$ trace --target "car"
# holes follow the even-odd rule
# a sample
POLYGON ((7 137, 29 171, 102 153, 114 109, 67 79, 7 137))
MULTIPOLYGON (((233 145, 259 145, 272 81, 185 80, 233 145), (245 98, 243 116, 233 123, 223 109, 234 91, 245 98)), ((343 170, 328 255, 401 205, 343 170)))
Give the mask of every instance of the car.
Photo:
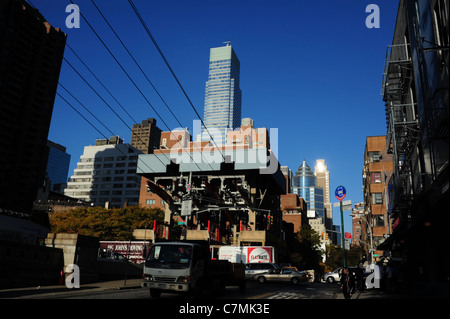
POLYGON ((273 263, 247 263, 245 267, 245 275, 246 279, 252 279, 253 276, 257 274, 268 272, 270 270, 279 270, 280 268, 277 264, 273 263))
MULTIPOLYGON (((326 273, 322 276, 322 281, 326 282, 327 283, 331 283, 340 282, 343 267, 339 267, 332 272, 326 273)), ((364 281, 367 276, 368 276, 369 272, 365 272, 363 268, 355 267, 348 267, 349 271, 351 272, 355 279, 360 281, 364 281)))
POLYGON ((291 269, 279 269, 277 270, 270 270, 267 272, 254 275, 253 278, 255 280, 259 283, 272 282, 272 281, 285 282, 290 282, 294 284, 298 284, 299 283, 308 281, 308 273, 305 271, 298 271, 291 269))
POLYGON ((324 281, 327 283, 332 283, 339 282, 340 280, 342 269, 342 267, 338 267, 338 268, 331 272, 325 273, 322 277, 322 281, 324 281))

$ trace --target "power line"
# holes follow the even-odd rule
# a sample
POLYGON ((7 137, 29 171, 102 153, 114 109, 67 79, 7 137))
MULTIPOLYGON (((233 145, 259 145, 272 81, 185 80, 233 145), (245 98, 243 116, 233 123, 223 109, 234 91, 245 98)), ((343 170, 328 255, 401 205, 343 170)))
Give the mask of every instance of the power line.
POLYGON ((102 12, 98 7, 93 0, 91 0, 92 3, 100 14, 109 27, 121 44, 131 58, 142 73, 148 82, 157 94, 166 107, 172 115, 175 118, 181 128, 183 126, 171 109, 164 99, 163 98, 147 75, 136 60, 127 47, 123 42, 114 29, 102 12))
MULTIPOLYGON (((169 130, 170 130, 168 125, 167 124, 156 110, 154 107, 143 93, 129 74, 108 47, 102 39, 89 22, 85 17, 80 11, 78 11, 80 15, 87 24, 92 31, 108 52, 113 58, 119 66, 136 88, 148 104, 158 116, 167 128, 169 130)), ((74 4, 72 0, 69 1, 73 4, 74 4)))
MULTIPOLYGON (((178 123, 180 127, 184 127, 183 126, 172 110, 163 98, 154 85, 145 72, 136 60, 133 55, 121 39, 117 33, 102 12, 99 7, 95 4, 94 0, 90 0, 100 14, 109 27, 121 44, 131 58, 137 66, 159 97, 166 107, 167 108, 178 123)), ((201 169, 198 164, 194 161, 189 151, 189 155, 191 159, 200 171, 201 171, 201 169)), ((212 166, 208 163, 209 167, 210 165, 211 170, 213 170, 212 166)), ((201 155, 203 159, 204 158, 202 153, 201 155)), ((166 124, 167 129, 170 130, 167 126, 166 124)), ((198 146, 195 147, 198 149, 198 146)))
MULTIPOLYGON (((164 124, 169 131, 171 131, 169 127, 162 117, 161 116, 140 89, 132 78, 115 56, 100 36, 94 29, 92 26, 83 14, 79 11, 78 11, 81 16, 83 19, 88 25, 92 31, 96 36, 98 39, 106 49, 129 79, 140 93, 149 105, 158 116, 164 124)), ((194 160, 194 163, 198 168, 201 172, 201 170, 197 163, 194 160)), ((69 1, 73 4, 72 0, 69 1)), ((208 163, 210 166, 212 168, 210 164, 208 163)))
MULTIPOLYGON (((67 89, 59 82, 58 81, 59 86, 60 86, 73 98, 92 116, 98 121, 99 121, 102 126, 112 134, 112 136, 118 135, 113 132, 97 117, 81 102, 67 89)), ((108 139, 100 130, 83 115, 70 103, 58 92, 56 92, 60 98, 64 101, 77 113, 102 136, 106 139, 108 139)), ((154 172, 148 165, 143 162, 143 164, 149 168, 152 172, 154 172)), ((116 147, 123 155, 128 157, 128 155, 124 154, 120 149, 116 147)), ((135 160, 131 158, 131 155, 129 160, 133 161, 135 160)), ((163 164, 161 160, 158 158, 161 162, 163 164)))
POLYGON ((146 24, 132 0, 128 0, 129 3, 136 15, 146 31, 148 35, 151 39, 156 48, 160 54, 166 65, 169 69, 174 78, 184 94, 192 108, 201 122, 217 149, 221 154, 223 159, 226 160, 223 154, 218 147, 211 135, 208 129, 204 123, 195 107, 186 92, 166 58, 146 24))

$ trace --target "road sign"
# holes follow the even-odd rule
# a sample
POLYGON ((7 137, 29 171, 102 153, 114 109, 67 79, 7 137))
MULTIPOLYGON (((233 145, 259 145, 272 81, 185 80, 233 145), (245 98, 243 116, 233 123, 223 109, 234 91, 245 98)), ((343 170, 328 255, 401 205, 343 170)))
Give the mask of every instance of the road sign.
POLYGON ((344 238, 351 239, 352 238, 351 233, 345 232, 344 236, 346 237, 344 238))
POLYGON ((184 195, 182 200, 181 211, 181 216, 190 216, 192 211, 192 194, 191 196, 187 195, 184 195))
POLYGON ((335 195, 338 200, 341 201, 345 198, 346 194, 346 190, 344 186, 338 186, 335 191, 335 195))
MULTIPOLYGON (((351 210, 352 209, 351 205, 352 207, 352 201, 350 200, 345 200, 347 201, 342 201, 343 211, 351 210)), ((337 203, 333 203, 333 207, 338 207, 336 208, 340 207, 340 202, 335 202, 337 203)))
POLYGON ((350 241, 347 237, 345 240, 345 245, 344 245, 346 250, 350 250, 350 241))

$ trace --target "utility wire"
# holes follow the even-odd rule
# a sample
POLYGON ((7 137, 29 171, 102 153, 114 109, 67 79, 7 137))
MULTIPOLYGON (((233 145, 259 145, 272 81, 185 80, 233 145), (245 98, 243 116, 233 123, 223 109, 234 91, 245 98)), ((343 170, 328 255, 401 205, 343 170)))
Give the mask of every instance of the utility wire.
MULTIPOLYGON (((163 98, 152 82, 139 64, 136 60, 133 55, 121 39, 117 33, 102 12, 99 7, 95 4, 94 0, 90 0, 109 27, 118 40, 136 65, 144 76, 153 89, 157 94, 166 107, 178 123, 180 127, 184 127, 183 126, 172 110, 163 98)), ((191 152, 188 152, 190 157, 192 161, 197 167, 201 172, 202 170, 197 163, 193 160, 191 152)), ((212 170, 213 169, 209 162, 206 161, 212 170)), ((204 154, 201 153, 202 159, 204 154)), ((173 138, 175 136, 172 131, 173 138)), ((171 131, 168 127, 166 128, 171 131)), ((198 146, 195 147, 198 149, 198 146)))
POLYGON ((129 3, 136 15, 146 31, 148 35, 151 39, 156 48, 160 54, 165 63, 187 99, 190 105, 194 111, 213 142, 217 149, 221 154, 223 159, 226 160, 223 154, 210 134, 208 129, 204 123, 195 107, 186 92, 166 58, 149 29, 132 0, 128 0, 129 3))
MULTIPOLYGON (((167 124, 157 111, 134 81, 129 74, 111 51, 109 48, 102 39, 89 22, 82 13, 82 12, 78 11, 81 16, 83 19, 87 24, 98 39, 113 58, 122 70, 133 84, 148 104, 158 116, 168 129, 170 130, 168 125, 167 124)), ((72 0, 69 1, 73 4, 74 4, 72 0)))

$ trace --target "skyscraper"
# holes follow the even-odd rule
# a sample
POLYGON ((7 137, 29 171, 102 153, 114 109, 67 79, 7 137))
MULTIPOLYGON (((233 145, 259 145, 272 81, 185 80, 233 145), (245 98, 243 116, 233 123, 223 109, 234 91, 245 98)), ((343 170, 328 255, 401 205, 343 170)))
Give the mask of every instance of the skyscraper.
POLYGON ((210 140, 210 134, 218 145, 225 143, 227 131, 239 127, 241 119, 241 105, 242 93, 239 85, 240 79, 240 63, 231 45, 229 43, 225 46, 210 49, 209 75, 206 83, 204 113, 203 121, 208 131, 206 132, 204 126, 202 129, 202 140, 210 140))
POLYGON ((47 165, 47 174, 49 179, 51 183, 51 190, 63 194, 64 189, 67 185, 67 180, 70 161, 71 156, 66 151, 66 147, 51 141, 47 141, 47 145, 49 148, 48 160, 47 165))
POLYGON ((330 175, 326 165, 324 159, 318 159, 314 168, 314 174, 315 172, 317 186, 322 188, 323 190, 324 207, 325 211, 324 210, 325 216, 325 222, 327 229, 332 229, 332 218, 333 218, 331 201, 330 196, 330 175))
POLYGON ((305 159, 298 169, 293 178, 292 184, 293 192, 300 197, 304 199, 307 204, 308 218, 319 217, 323 219, 324 217, 324 193, 323 188, 317 186, 317 177, 306 162, 305 159))
POLYGON ((2 0, 0 4, 0 103, 1 109, 0 126, 0 211, 4 209, 26 214, 31 214, 38 190, 43 184, 45 177, 48 154, 47 140, 65 45, 67 35, 59 29, 51 26, 39 12, 24 1, 2 0))

